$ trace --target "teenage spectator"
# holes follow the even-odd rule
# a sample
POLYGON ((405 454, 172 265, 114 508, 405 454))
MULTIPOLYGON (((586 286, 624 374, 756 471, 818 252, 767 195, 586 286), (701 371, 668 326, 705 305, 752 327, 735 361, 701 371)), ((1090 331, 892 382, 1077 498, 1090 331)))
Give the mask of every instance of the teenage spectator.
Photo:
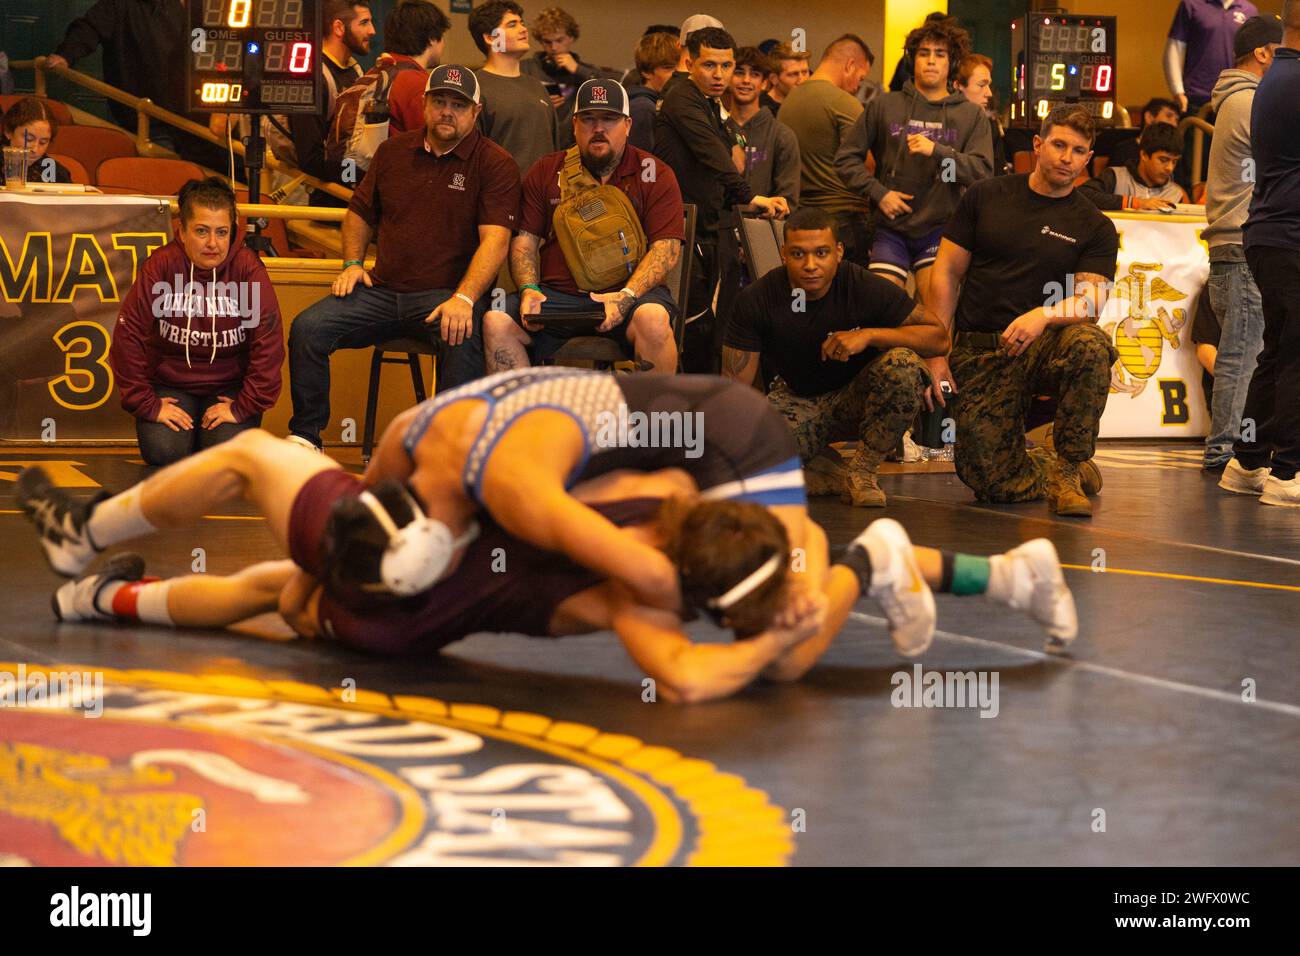
POLYGON ((1258 85, 1252 107, 1250 132, 1256 180, 1242 236, 1248 264, 1260 292, 1264 319, 1263 344, 1248 391, 1241 421, 1253 424, 1253 435, 1244 426, 1219 485, 1230 490, 1259 492, 1264 504, 1300 506, 1300 481, 1295 474, 1300 464, 1300 0, 1286 0, 1283 7, 1283 44, 1275 50, 1274 61, 1258 85))
POLYGON ((1122 166, 1137 162, 1139 155, 1138 145, 1142 131, 1153 123, 1159 122, 1177 126, 1181 118, 1176 101, 1161 97, 1154 97, 1143 106, 1141 128, 1136 136, 1124 140, 1113 147, 1108 158, 1108 165, 1122 166))
POLYGON ((260 258, 241 244, 234 192, 218 177, 190 181, 178 192, 180 224, 173 241, 147 258, 123 304, 112 337, 110 360, 125 410, 135 417, 140 453, 149 465, 166 465, 260 425, 263 413, 274 405, 280 393, 284 345, 276 294, 260 258))
POLYGON ((1249 18, 1258 15, 1258 9, 1248 0, 1181 0, 1168 32, 1163 62, 1168 88, 1178 106, 1180 114, 1195 113, 1210 100, 1213 88, 1221 72, 1233 66, 1233 39, 1240 26, 1249 18))
POLYGON ((846 186, 836 171, 835 158, 844 137, 864 111, 855 95, 874 58, 864 40, 847 33, 828 46, 816 70, 808 80, 792 89, 783 102, 777 118, 794 131, 799 146, 801 162, 800 204, 826 210, 835 217, 837 240, 845 246, 845 260, 864 266, 868 264, 871 239, 869 220, 870 205, 866 197, 846 186))
POLYGON ((46 155, 57 133, 58 123, 46 102, 38 97, 25 97, 6 110, 1 123, 4 145, 15 148, 22 148, 28 151, 26 180, 33 183, 46 182, 71 183, 71 176, 68 170, 51 157, 46 155))
POLYGON ((542 83, 556 112, 559 144, 563 149, 573 145, 571 120, 574 100, 578 87, 588 79, 604 77, 615 78, 618 74, 614 71, 586 63, 571 48, 580 35, 580 26, 571 14, 559 7, 547 7, 537 15, 532 28, 532 34, 541 46, 543 51, 521 61, 521 69, 524 74, 532 76, 542 83))
MULTIPOLYGON (((149 98, 155 105, 182 115, 187 115, 186 72, 184 65, 190 46, 187 10, 181 0, 98 0, 68 26, 55 52, 46 57, 46 67, 72 67, 102 46, 103 81, 134 96, 149 98)), ((183 137, 161 121, 150 119, 150 138, 160 145, 174 149, 183 137)), ((136 110, 110 99, 107 107, 118 125, 134 133, 137 125, 136 110)))
POLYGON ((617 341, 625 350, 650 363, 655 374, 674 374, 678 356, 671 320, 678 310, 665 281, 680 253, 684 237, 682 200, 675 176, 668 166, 628 142, 631 123, 627 93, 616 81, 598 78, 583 83, 577 94, 572 118, 576 146, 544 157, 525 176, 518 234, 511 243, 511 272, 521 294, 511 297, 510 313, 490 311, 485 318, 485 351, 489 373, 522 366, 546 360, 570 337, 592 334, 592 330, 544 326, 529 322, 529 317, 604 308, 605 320, 594 333, 617 341), (560 180, 569 176, 565 162, 576 154, 582 168, 573 170, 573 176, 589 179, 588 186, 612 184, 628 196, 647 241, 646 250, 615 285, 584 293, 575 279, 555 231, 553 216, 562 196, 560 180))
POLYGON ((451 25, 448 15, 429 0, 400 0, 384 21, 384 40, 387 51, 407 51, 421 69, 399 71, 394 75, 389 93, 390 129, 393 134, 424 129, 425 90, 429 71, 440 64, 445 46, 445 36, 451 25))
POLYGON ((473 8, 467 20, 475 43, 487 59, 479 74, 484 98, 478 126, 483 133, 506 150, 515 160, 521 175, 543 156, 554 151, 560 142, 555 110, 542 83, 521 71, 521 62, 529 53, 529 32, 524 20, 524 9, 512 0, 490 0, 473 8))
MULTIPOLYGON (((675 71, 677 63, 680 57, 680 48, 678 43, 679 27, 674 25, 660 24, 651 24, 642 35, 642 39, 659 34, 667 35, 673 42, 673 66, 668 75, 675 71)), ((642 74, 635 65, 626 70, 620 79, 620 83, 627 89, 642 80, 642 74)))
POLYGON ((794 51, 787 43, 778 44, 767 56, 770 66, 767 78, 768 86, 760 100, 760 105, 766 106, 775 115, 792 89, 806 81, 811 75, 809 60, 811 56, 805 51, 794 51))
MULTIPOLYGON (((889 92, 897 92, 902 90, 905 83, 913 78, 913 64, 906 51, 899 60, 891 77, 888 88, 889 92)), ((923 22, 923 25, 945 21, 951 19, 955 23, 955 18, 951 18, 945 13, 936 11, 928 14, 923 22)))
MULTIPOLYGON (((287 117, 291 142, 285 144, 292 152, 292 163, 299 169, 319 179, 344 184, 341 164, 327 163, 325 145, 329 124, 329 118, 338 95, 360 79, 363 72, 355 57, 367 55, 376 31, 369 6, 357 0, 325 0, 322 11, 322 37, 320 63, 324 95, 319 114, 292 114, 287 117)), ((337 198, 315 191, 310 202, 314 205, 341 205, 337 198)))
POLYGON ((1073 187, 1091 157, 1096 127, 1087 112, 1077 105, 1060 107, 1048 114, 1034 143, 1037 161, 1032 173, 985 179, 967 189, 946 229, 931 278, 929 306, 956 335, 949 359, 930 359, 932 401, 947 407, 940 387, 946 380, 956 396, 955 471, 979 500, 1006 503, 1046 498, 1057 514, 1090 516, 1093 508, 1087 496, 1100 488, 1100 474, 1091 461, 1117 352, 1096 323, 1115 273, 1119 239, 1113 223, 1073 187), (1026 455, 1025 414, 1035 396, 1057 398, 1054 432, 1055 454, 1026 455))
POLYGON ((755 47, 742 47, 736 53, 736 66, 723 101, 729 114, 726 123, 728 129, 741 145, 744 153, 744 174, 754 192, 760 195, 783 197, 791 210, 798 204, 801 169, 797 139, 791 129, 776 120, 774 114, 759 103, 766 77, 770 74, 768 60, 755 47))
MULTIPOLYGON (((688 41, 690 79, 668 89, 655 120, 655 154, 675 171, 684 200, 697 206, 696 245, 687 315, 700 318, 709 314, 720 272, 718 257, 718 229, 724 207, 754 205, 763 215, 781 217, 789 212, 784 198, 757 195, 740 172, 732 155, 733 140, 722 120, 720 99, 728 90, 735 64, 735 42, 725 30, 711 27, 691 32, 688 41)), ((722 331, 709 322, 694 331, 705 339, 687 355, 689 371, 715 370, 721 344, 715 337, 722 331)))
POLYGON ((1217 386, 1203 461, 1206 470, 1221 470, 1232 456, 1232 444, 1239 436, 1246 393, 1263 341, 1264 318, 1259 290, 1246 262, 1242 233, 1253 191, 1254 177, 1244 173, 1254 166, 1250 129, 1252 106, 1260 78, 1269 70, 1282 37, 1281 25, 1275 18, 1255 17, 1245 23, 1235 36, 1236 67, 1221 73, 1212 100, 1216 114, 1216 135, 1211 143, 1206 194, 1207 225, 1201 236, 1209 248, 1210 271, 1207 288, 1213 311, 1221 319, 1222 333, 1213 337, 1217 352, 1212 372, 1217 386))
POLYGON ((805 466, 808 494, 839 494, 847 502, 864 507, 882 507, 887 501, 877 482, 878 466, 897 445, 922 406, 929 379, 922 357, 944 355, 949 342, 945 327, 903 291, 854 264, 843 261, 843 246, 836 240, 833 217, 822 209, 804 208, 792 215, 786 225, 781 265, 740 293, 727 334, 722 363, 725 376, 762 387, 757 377, 760 362, 768 362, 778 373, 767 398, 789 421, 805 466), (858 440, 858 447, 846 470, 838 453, 826 446, 839 440, 858 440))
POLYGON ((870 199, 876 210, 870 270, 904 288, 909 274, 914 274, 918 292, 924 302, 943 230, 966 186, 992 175, 991 131, 982 110, 960 92, 948 92, 949 73, 968 53, 968 35, 950 20, 927 23, 909 33, 905 46, 916 79, 905 81, 902 91, 887 93, 869 104, 845 135, 836 156, 836 168, 847 187, 870 199), (869 152, 874 159, 875 176, 868 173, 865 162, 869 152))
POLYGON ((988 118, 992 143, 993 175, 1005 175, 1013 170, 1006 157, 1004 141, 1004 130, 993 106, 992 61, 989 57, 976 53, 971 53, 962 59, 958 66, 954 87, 984 112, 988 118))
POLYGON ((481 376, 483 367, 481 325, 487 302, 485 296, 504 263, 519 205, 519 178, 513 158, 475 128, 480 112, 480 90, 474 73, 466 67, 445 65, 434 69, 427 80, 425 128, 395 135, 380 145, 366 175, 354 193, 342 227, 344 269, 334 281, 331 295, 311 306, 292 323, 290 338, 290 375, 293 410, 289 439, 320 449, 320 432, 329 421, 329 357, 339 348, 363 348, 391 338, 420 338, 439 344, 438 392, 481 376), (365 270, 363 261, 370 238, 378 231, 378 253, 374 271, 365 270))
POLYGON ((654 119, 661 101, 663 87, 674 72, 678 59, 677 43, 674 34, 662 32, 646 33, 638 43, 635 53, 635 82, 625 87, 629 97, 632 125, 628 142, 649 153, 654 150, 654 119))
POLYGON ((1189 203, 1188 195, 1172 178, 1183 148, 1183 141, 1176 128, 1166 123, 1153 123, 1143 131, 1139 144, 1139 158, 1136 163, 1119 167, 1108 165, 1101 174, 1080 187, 1080 192, 1103 210, 1171 210, 1175 205, 1189 203))

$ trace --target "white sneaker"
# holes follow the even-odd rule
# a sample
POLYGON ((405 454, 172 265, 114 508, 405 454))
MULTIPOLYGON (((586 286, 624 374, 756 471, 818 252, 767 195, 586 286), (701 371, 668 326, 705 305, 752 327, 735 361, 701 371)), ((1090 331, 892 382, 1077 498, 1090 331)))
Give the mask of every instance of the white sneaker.
POLYGON ((1013 609, 1025 611, 1047 631, 1046 650, 1059 651, 1076 638, 1078 630, 1077 612, 1072 593, 1065 583, 1056 549, 1049 539, 1039 538, 1027 542, 1001 556, 1007 560, 1010 574, 1010 597, 1004 603, 1013 609))
POLYGON ((121 553, 108 560, 100 571, 66 583, 55 592, 52 601, 52 607, 57 618, 64 622, 87 621, 117 621, 118 617, 109 610, 102 609, 98 602, 99 595, 106 585, 115 581, 138 581, 144 576, 144 561, 140 556, 130 553, 121 553))
POLYGON ((309 440, 295 434, 287 435, 285 440, 318 453, 323 453, 323 449, 309 440))
POLYGON ((936 608, 933 595, 919 569, 909 537, 903 527, 894 519, 879 519, 866 528, 850 546, 863 548, 871 559, 872 579, 868 595, 878 603, 889 621, 890 635, 898 652, 905 657, 917 657, 931 645, 936 623, 936 608))
POLYGON ((1268 466, 1255 469, 1245 469, 1234 456, 1226 465, 1218 484, 1220 488, 1238 494, 1260 495, 1263 491, 1270 472, 1268 466))
POLYGON ((1300 473, 1296 476, 1289 480, 1282 480, 1270 476, 1265 480, 1260 498, 1260 502, 1264 504, 1291 507, 1300 507, 1300 473))

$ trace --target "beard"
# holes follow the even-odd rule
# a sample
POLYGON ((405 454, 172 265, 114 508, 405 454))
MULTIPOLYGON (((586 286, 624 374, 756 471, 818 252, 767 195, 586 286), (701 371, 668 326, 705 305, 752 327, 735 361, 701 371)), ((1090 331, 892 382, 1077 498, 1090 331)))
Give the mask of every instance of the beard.
POLYGON ((601 179, 610 174, 616 169, 621 159, 621 154, 616 154, 611 151, 610 155, 602 160, 592 156, 584 151, 580 150, 580 157, 583 165, 596 179, 601 179))
POLYGON ((370 39, 363 40, 354 33, 350 26, 345 33, 344 39, 344 43, 354 55, 361 56, 368 54, 370 47, 370 39))

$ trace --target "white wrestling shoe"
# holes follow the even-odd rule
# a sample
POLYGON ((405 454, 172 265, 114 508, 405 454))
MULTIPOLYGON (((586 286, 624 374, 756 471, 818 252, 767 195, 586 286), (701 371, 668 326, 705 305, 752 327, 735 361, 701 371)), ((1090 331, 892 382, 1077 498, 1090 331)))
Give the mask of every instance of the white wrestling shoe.
POLYGON ((1266 482, 1270 474, 1270 469, 1266 467, 1246 470, 1234 456, 1226 465, 1217 486, 1225 490, 1239 494, 1262 495, 1266 482))
POLYGON ((849 546, 863 549, 871 559, 872 577, 868 595, 878 603, 889 622, 890 635, 898 652, 905 657, 917 657, 931 645, 936 624, 935 600, 919 569, 910 540, 904 528, 894 519, 879 519, 867 527, 849 546))
POLYGON ((312 451, 323 454, 323 448, 305 438, 294 434, 286 435, 286 441, 290 442, 312 451))
POLYGON ((1263 483, 1260 502, 1269 505, 1300 507, 1300 473, 1294 478, 1285 481, 1274 477, 1270 474, 1263 483))
POLYGON ((109 496, 104 490, 88 501, 72 501, 65 491, 54 486, 45 470, 37 466, 24 469, 16 481, 16 496, 22 511, 36 526, 45 555, 52 569, 62 576, 71 577, 81 573, 94 559, 99 552, 86 530, 86 523, 95 506, 109 496))
POLYGON ((66 583, 57 590, 52 599, 52 607, 57 619, 67 622, 88 621, 117 621, 118 617, 109 610, 102 609, 98 602, 99 595, 107 584, 116 581, 138 582, 144 575, 144 560, 137 554, 121 553, 108 560, 100 571, 66 583))
POLYGON ((1012 609, 1025 611, 1047 631, 1046 650, 1053 652, 1061 651, 1076 638, 1078 630, 1077 612, 1072 593, 1064 581, 1057 552, 1051 540, 1039 538, 1024 543, 1000 556, 1007 562, 1006 569, 1010 575, 1010 600, 999 601, 1012 609))

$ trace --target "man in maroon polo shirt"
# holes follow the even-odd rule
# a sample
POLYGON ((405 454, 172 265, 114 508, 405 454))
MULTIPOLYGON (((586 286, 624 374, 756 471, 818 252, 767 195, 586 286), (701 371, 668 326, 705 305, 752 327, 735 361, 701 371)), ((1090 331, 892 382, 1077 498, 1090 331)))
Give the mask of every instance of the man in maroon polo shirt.
POLYGON ((594 78, 583 83, 577 92, 572 120, 578 153, 585 169, 603 185, 612 184, 628 195, 647 238, 647 250, 623 281, 604 290, 583 292, 574 280, 554 231, 553 214, 561 198, 560 182, 567 151, 554 152, 536 161, 524 177, 520 227, 510 247, 511 273, 521 294, 509 297, 507 311, 489 311, 484 318, 484 343, 489 373, 519 367, 548 359, 569 337, 593 334, 593 329, 537 324, 529 316, 604 310, 605 318, 594 333, 618 341, 625 350, 650 363, 655 374, 673 374, 677 367, 677 350, 671 322, 678 306, 664 283, 679 254, 684 237, 682 200, 676 177, 664 162, 627 142, 631 124, 627 93, 616 80, 594 78))
POLYGON ((292 414, 289 439, 320 449, 320 433, 329 420, 329 356, 338 349, 367 347, 392 338, 426 338, 439 349, 437 392, 463 384, 483 374, 482 317, 487 305, 486 294, 504 262, 518 213, 520 181, 513 157, 476 131, 480 94, 476 75, 466 67, 447 65, 432 70, 425 89, 425 127, 388 138, 378 149, 364 179, 355 191, 341 229, 345 266, 332 285, 332 294, 303 312, 292 324, 289 343, 292 414), (368 244, 378 228, 378 252, 374 271, 366 272, 363 262, 368 244))

